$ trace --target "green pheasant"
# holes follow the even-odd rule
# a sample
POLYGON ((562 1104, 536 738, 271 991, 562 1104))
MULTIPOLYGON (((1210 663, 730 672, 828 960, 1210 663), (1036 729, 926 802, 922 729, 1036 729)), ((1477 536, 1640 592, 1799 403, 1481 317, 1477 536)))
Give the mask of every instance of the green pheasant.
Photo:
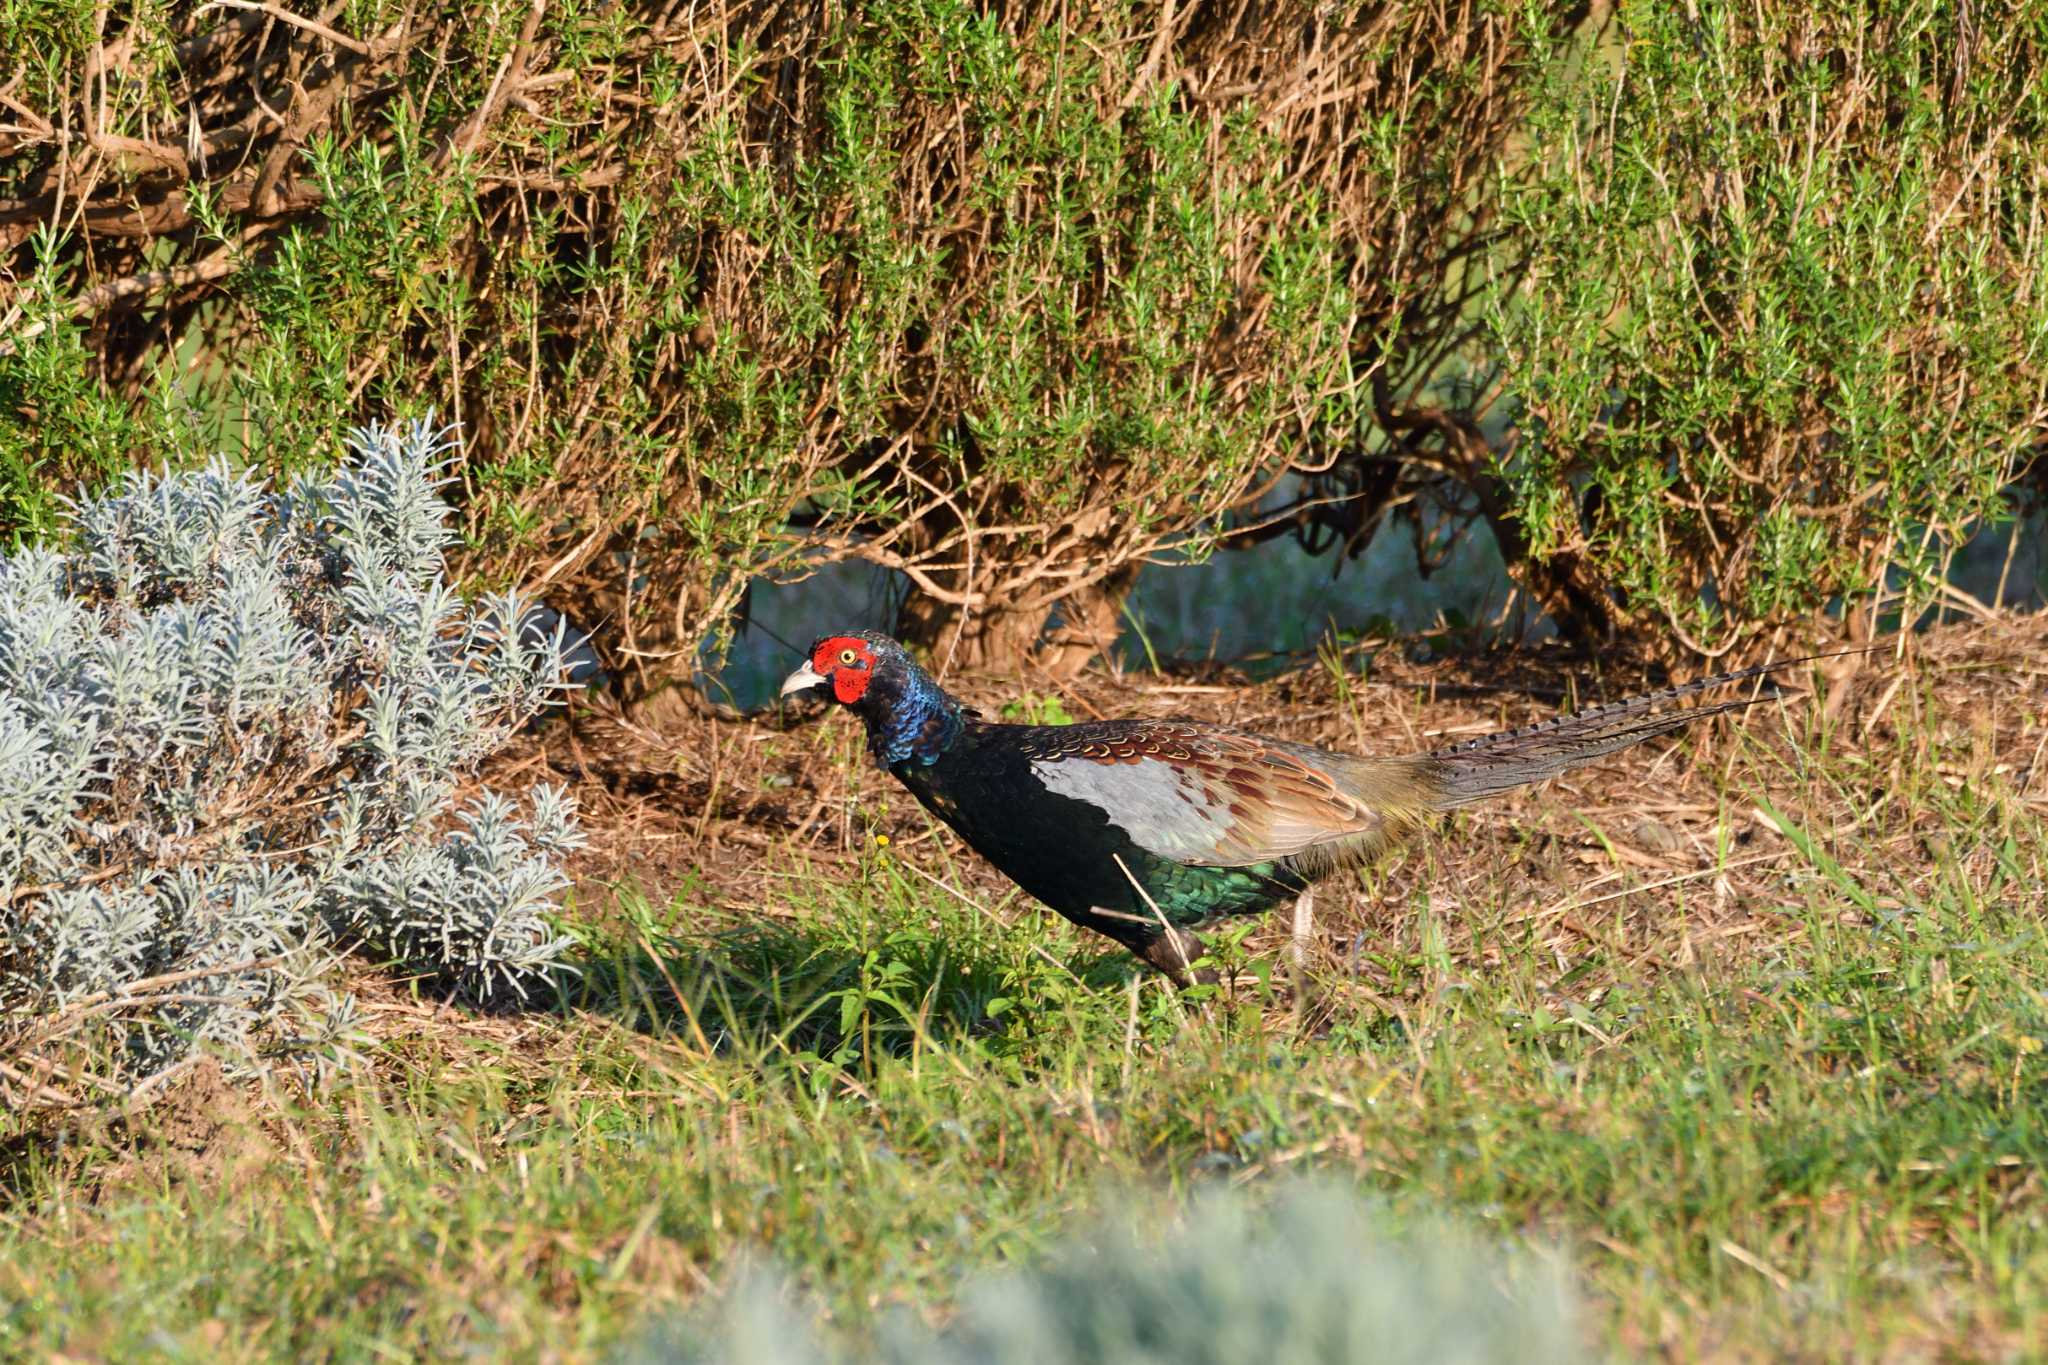
POLYGON ((1194 721, 1133 719, 1059 726, 992 724, 954 700, 893 640, 875 633, 824 636, 782 686, 782 695, 823 691, 862 718, 872 754, 926 807, 1025 891, 1071 921, 1112 938, 1180 984, 1204 949, 1197 931, 1216 920, 1294 905, 1297 935, 1306 931, 1316 881, 1366 862, 1432 814, 1547 778, 1706 717, 1746 707, 1760 698, 1743 695, 1672 710, 1673 704, 1805 661, 1791 660, 1706 677, 1681 686, 1424 753, 1388 758, 1358 757, 1194 721))

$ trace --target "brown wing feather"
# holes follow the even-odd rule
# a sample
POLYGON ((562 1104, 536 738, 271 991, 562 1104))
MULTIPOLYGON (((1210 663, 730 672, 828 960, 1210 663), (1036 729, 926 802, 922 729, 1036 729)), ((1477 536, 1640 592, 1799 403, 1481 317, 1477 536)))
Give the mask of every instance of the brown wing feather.
POLYGON ((1127 721, 1018 731, 1016 740, 1049 790, 1097 805, 1142 848, 1190 865, 1238 866, 1290 858, 1323 844, 1381 838, 1392 816, 1429 807, 1425 766, 1416 759, 1369 760, 1190 721, 1127 721))
POLYGON ((1747 707, 1772 694, 1742 696, 1690 706, 1677 706, 1706 691, 1756 679, 1812 659, 1794 659, 1697 679, 1691 683, 1426 753, 1390 758, 1357 757, 1192 721, 1111 721, 1060 727, 1001 727, 1048 789, 1098 806, 1142 848, 1189 865, 1238 866, 1282 860, 1309 877, 1364 861, 1426 815, 1547 778, 1703 718, 1747 707))

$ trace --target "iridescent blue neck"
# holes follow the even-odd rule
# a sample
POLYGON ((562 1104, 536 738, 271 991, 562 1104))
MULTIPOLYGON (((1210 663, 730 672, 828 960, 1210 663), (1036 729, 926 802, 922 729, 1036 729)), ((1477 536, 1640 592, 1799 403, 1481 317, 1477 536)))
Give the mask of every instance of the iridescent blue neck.
POLYGON ((911 763, 928 766, 936 762, 958 737, 964 725, 962 708, 920 667, 905 659, 898 667, 876 675, 859 707, 867 724, 869 746, 877 761, 886 768, 911 763))

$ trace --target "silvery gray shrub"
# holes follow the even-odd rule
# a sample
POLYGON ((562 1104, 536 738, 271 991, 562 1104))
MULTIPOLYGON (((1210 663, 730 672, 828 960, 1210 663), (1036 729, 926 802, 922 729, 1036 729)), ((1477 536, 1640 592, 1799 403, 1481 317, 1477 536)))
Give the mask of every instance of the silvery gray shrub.
POLYGON ((1135 1210, 1097 1218, 1063 1235, 1040 1262, 972 1281, 960 1293, 957 1314, 939 1331, 906 1312, 883 1318, 874 1341, 843 1350, 818 1329, 817 1313, 779 1277, 756 1270, 709 1309, 659 1318, 615 1354, 618 1365, 839 1365, 856 1359, 898 1365, 1215 1365, 1254 1361, 1285 1365, 1541 1365, 1595 1357, 1579 1336, 1575 1292, 1559 1266, 1525 1251, 1510 1250, 1439 1218, 1395 1223, 1385 1209, 1333 1180, 1282 1181, 1275 1190, 1210 1190, 1152 1235, 1139 1235, 1135 1210))
POLYGON ((527 794, 525 814, 497 793, 459 803, 456 784, 562 687, 564 635, 525 628, 535 605, 512 593, 465 604, 442 577, 449 507, 438 496, 452 444, 443 430, 418 422, 355 431, 339 471, 275 486, 221 464, 172 475, 132 472, 115 492, 76 504, 70 549, 29 548, 0 561, 0 1058, 50 1033, 49 1021, 93 1022, 124 1086, 164 1072, 206 1039, 253 1058, 259 1030, 296 1002, 300 1043, 333 1044, 351 1030, 349 1005, 321 983, 337 952, 350 948, 484 1001, 525 995, 550 969, 563 946, 545 915, 566 881, 556 860, 580 841, 572 799, 545 785, 527 794))

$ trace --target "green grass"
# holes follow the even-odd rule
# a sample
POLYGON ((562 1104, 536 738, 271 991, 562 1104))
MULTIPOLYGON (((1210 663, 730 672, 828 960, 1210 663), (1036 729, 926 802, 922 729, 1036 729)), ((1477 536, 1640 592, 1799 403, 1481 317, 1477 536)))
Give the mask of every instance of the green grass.
POLYGON ((1172 1193, 1319 1173, 1365 1190, 1400 1216, 1447 1216, 1492 1238, 1564 1255, 1578 1276, 1595 1345, 1626 1357, 1659 1347, 1684 1358, 2000 1356, 2048 1333, 2048 1242, 2043 903, 2048 847, 2042 808, 1972 742, 1928 726, 1892 753, 1858 758, 1846 737, 1817 732, 1798 765, 1748 752, 1720 795, 1731 827, 1762 802, 1789 835, 1746 919, 1712 911, 1712 876, 1663 890, 1650 917, 1627 898, 1584 907, 1560 941, 1510 843, 1451 863, 1484 826, 1407 856, 1360 961, 1371 999, 1329 971, 1303 1021, 1276 980, 1192 1000, 1140 979, 1059 922, 954 894, 971 869, 936 842, 816 867, 789 851, 762 891, 777 917, 736 920, 689 884, 658 900, 626 887, 585 940, 574 1003, 555 1014, 485 1018, 372 992, 373 1068, 320 1097, 273 1095, 240 1141, 215 1133, 204 1157, 183 1155, 178 1118, 149 1117, 140 1139, 8 1144, 0 1197, 0 1354, 83 1358, 604 1354, 767 1253, 830 1311, 831 1331, 858 1344, 893 1307, 943 1318, 970 1275, 1048 1256, 1066 1229, 1134 1187, 1172 1193))

